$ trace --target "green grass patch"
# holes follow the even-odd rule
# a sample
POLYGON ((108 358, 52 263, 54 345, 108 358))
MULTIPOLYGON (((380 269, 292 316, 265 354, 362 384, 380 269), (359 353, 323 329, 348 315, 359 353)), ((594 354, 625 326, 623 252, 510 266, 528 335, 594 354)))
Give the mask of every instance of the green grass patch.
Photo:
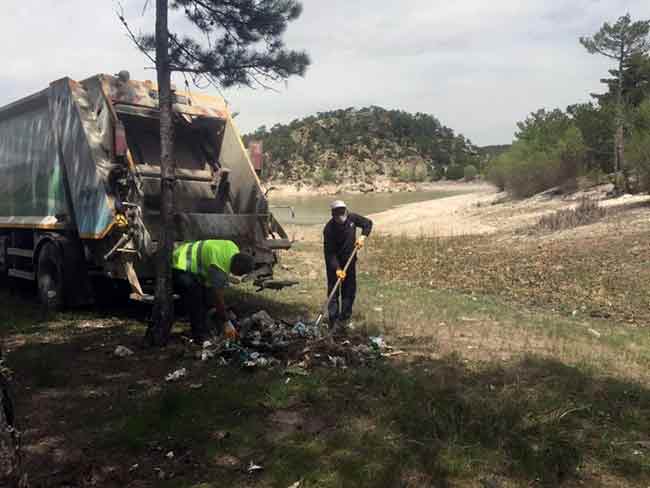
POLYGON ((650 480, 649 454, 618 443, 641 439, 650 427, 650 392, 639 385, 601 377, 590 371, 535 357, 500 366, 467 367, 459 357, 449 357, 442 360, 422 362, 408 367, 385 365, 346 371, 317 371, 308 377, 293 378, 290 383, 270 373, 242 376, 224 369, 214 383, 200 391, 189 391, 180 386, 168 388, 157 397, 130 406, 106 434, 113 448, 129 450, 134 458, 153 444, 189 446, 198 451, 203 473, 222 474, 238 487, 247 476, 213 467, 209 460, 225 452, 261 463, 266 469, 259 475, 262 486, 285 487, 300 479, 307 487, 374 487, 407 486, 406 481, 416 473, 418 482, 441 486, 494 473, 523 483, 540 482, 544 486, 558 486, 580 478, 580 473, 596 462, 600 470, 640 483, 650 480), (278 438, 283 426, 272 421, 273 412, 296 412, 301 427, 293 426, 278 438), (210 440, 215 428, 232 433, 225 441, 210 440), (322 424, 318 430, 310 431, 309 424, 316 418, 322 424), (281 395, 277 392, 283 387, 288 390, 281 395))

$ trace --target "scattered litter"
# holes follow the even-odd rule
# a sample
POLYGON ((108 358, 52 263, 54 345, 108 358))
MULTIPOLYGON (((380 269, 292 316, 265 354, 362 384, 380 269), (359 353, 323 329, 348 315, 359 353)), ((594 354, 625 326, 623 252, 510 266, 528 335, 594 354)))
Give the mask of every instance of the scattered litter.
POLYGON ((167 375, 165 378, 166 381, 171 382, 176 381, 186 376, 187 374, 187 369, 185 368, 181 368, 167 375))
POLYGON ((382 336, 375 336, 375 337, 371 337, 369 338, 371 345, 375 348, 379 350, 384 350, 387 346, 382 336))
POLYGON ((291 378, 290 377, 286 378, 285 383, 285 384, 289 384, 291 382, 291 378))
POLYGON ((243 366, 247 368, 264 368, 269 366, 270 362, 267 358, 258 356, 256 359, 251 359, 243 362, 243 366))
POLYGON ((199 357, 202 361, 205 361, 214 357, 215 353, 215 352, 209 349, 203 349, 199 354, 198 353, 199 357))
POLYGON ((266 327, 274 325, 275 321, 265 310, 261 310, 251 316, 251 319, 256 323, 261 326, 266 327))
POLYGON ((120 345, 119 345, 115 348, 114 353, 114 355, 118 357, 125 357, 133 355, 134 353, 132 350, 124 346, 120 345))
POLYGON ((294 483, 287 488, 300 488, 301 484, 301 481, 298 481, 294 483))
POLYGON ((140 464, 136 463, 134 464, 129 468, 129 472, 132 472, 138 469, 140 464))
POLYGON ((317 326, 313 325, 309 326, 300 321, 294 325, 292 329, 292 333, 297 335, 300 337, 306 337, 315 339, 320 338, 321 334, 320 330, 317 326))
POLYGON ((240 459, 236 457, 231 455, 226 454, 224 455, 217 455, 214 459, 214 463, 218 466, 224 468, 236 469, 240 467, 241 463, 240 459))
POLYGON ((376 312, 383 312, 383 308, 381 307, 375 307, 372 309, 376 312))
MULTIPOLYGON (((297 319, 290 321, 274 319, 266 310, 260 310, 253 314, 233 321, 239 336, 236 340, 217 338, 202 343, 195 353, 197 359, 203 361, 214 360, 217 366, 237 366, 252 370, 266 369, 281 365, 285 367, 284 373, 289 376, 306 376, 313 367, 329 367, 342 368, 367 364, 383 357, 401 354, 401 351, 393 351, 381 336, 368 338, 364 333, 348 333, 346 337, 338 337, 323 340, 330 335, 323 332, 327 329, 322 329, 312 323, 297 319)), ((184 374, 173 376, 169 381, 180 379, 184 374)))
POLYGON ((175 456, 174 452, 172 451, 170 451, 166 453, 165 457, 169 459, 173 459, 175 456))
POLYGON ((346 368, 346 363, 344 358, 339 356, 328 356, 328 358, 333 367, 338 368, 346 368))
POLYGON ((204 385, 201 383, 194 383, 189 385, 190 389, 199 389, 203 388, 204 385))
POLYGON ((212 439, 217 441, 221 441, 229 437, 230 435, 231 434, 227 431, 216 431, 212 433, 211 437, 212 439))
POLYGON ((382 353, 383 358, 384 357, 393 357, 398 356, 404 354, 406 354, 406 351, 400 350, 395 350, 397 351, 393 351, 382 353))
POLYGON ((590 328, 588 330, 589 334, 590 333, 597 338, 599 338, 601 337, 601 333, 594 329, 590 328))
POLYGON ((252 461, 251 460, 247 468, 247 472, 250 474, 255 472, 263 470, 263 466, 259 465, 256 464, 252 461))
POLYGON ((302 367, 298 366, 291 366, 286 368, 285 373, 286 375, 299 376, 308 376, 309 372, 302 367))

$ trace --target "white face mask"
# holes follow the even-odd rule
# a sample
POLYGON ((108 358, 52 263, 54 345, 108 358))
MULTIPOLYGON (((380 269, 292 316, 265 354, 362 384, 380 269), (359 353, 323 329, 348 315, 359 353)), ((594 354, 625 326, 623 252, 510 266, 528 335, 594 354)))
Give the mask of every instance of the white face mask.
POLYGON ((341 224, 345 223, 345 220, 346 222, 348 216, 346 211, 346 213, 345 214, 338 216, 335 217, 336 221, 341 224))

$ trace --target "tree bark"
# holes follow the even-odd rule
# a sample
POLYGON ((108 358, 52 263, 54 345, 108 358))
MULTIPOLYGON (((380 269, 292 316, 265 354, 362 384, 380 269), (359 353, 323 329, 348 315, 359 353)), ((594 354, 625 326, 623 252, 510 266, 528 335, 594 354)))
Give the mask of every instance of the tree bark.
POLYGON ((175 170, 175 162, 173 158, 173 132, 172 109, 171 74, 169 63, 168 0, 156 0, 156 62, 159 93, 160 123, 161 172, 160 232, 158 242, 155 296, 156 300, 153 312, 153 320, 147 331, 145 341, 148 345, 157 346, 165 346, 169 339, 174 316, 172 292, 172 275, 171 262, 174 238, 173 225, 175 170))
POLYGON ((618 83, 617 90, 616 126, 615 135, 615 170, 618 175, 623 168, 624 162, 624 118, 623 95, 623 81, 624 51, 624 46, 622 43, 619 61, 618 83))

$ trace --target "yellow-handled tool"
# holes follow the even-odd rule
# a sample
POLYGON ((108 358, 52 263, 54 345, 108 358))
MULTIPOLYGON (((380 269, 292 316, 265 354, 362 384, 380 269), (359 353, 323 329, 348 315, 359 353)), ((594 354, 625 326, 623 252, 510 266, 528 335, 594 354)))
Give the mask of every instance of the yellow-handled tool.
MULTIPOLYGON (((320 314, 315 322, 315 326, 319 326, 321 322, 328 310, 329 305, 331 301, 336 294, 344 278, 339 278, 335 284, 327 299, 324 305, 320 314)), ((350 265, 357 253, 360 247, 356 246, 348 259, 343 269, 343 272, 346 273, 350 265)))

